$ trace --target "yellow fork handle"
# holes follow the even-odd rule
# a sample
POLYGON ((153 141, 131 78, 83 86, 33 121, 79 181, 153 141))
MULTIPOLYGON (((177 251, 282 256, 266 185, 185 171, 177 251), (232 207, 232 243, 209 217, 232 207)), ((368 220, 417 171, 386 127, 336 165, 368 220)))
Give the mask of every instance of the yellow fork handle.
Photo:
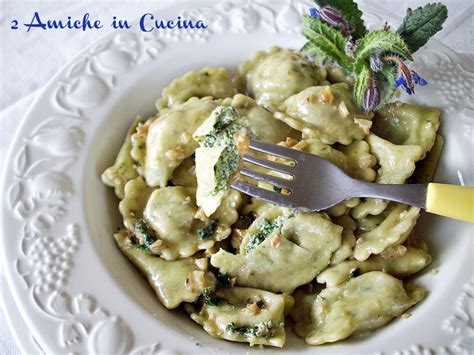
POLYGON ((427 191, 426 210, 431 213, 469 222, 474 223, 474 186, 463 186, 433 183, 429 183, 427 191))

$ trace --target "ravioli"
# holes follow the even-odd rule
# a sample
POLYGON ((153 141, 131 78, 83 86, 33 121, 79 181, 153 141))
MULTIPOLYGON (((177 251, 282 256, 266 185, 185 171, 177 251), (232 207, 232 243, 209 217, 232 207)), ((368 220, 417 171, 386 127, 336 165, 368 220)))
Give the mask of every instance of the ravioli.
MULTIPOLYGON (((350 198, 322 212, 306 213, 274 205, 231 189, 234 180, 255 184, 255 180, 239 173, 242 168, 287 179, 287 175, 244 161, 241 156, 248 154, 277 163, 290 164, 287 160, 252 150, 250 146, 251 140, 267 142, 317 155, 332 162, 348 175, 361 181, 386 184, 426 183, 432 180, 444 141, 437 133, 440 123, 439 109, 397 102, 388 105, 374 113, 362 111, 355 106, 352 95, 353 77, 346 76, 340 67, 318 67, 312 59, 295 50, 273 47, 267 51, 261 51, 239 67, 232 81, 225 68, 209 67, 187 73, 170 83, 156 103, 158 111, 147 119, 137 118, 130 128, 114 164, 102 174, 103 183, 115 189, 124 226, 114 236, 120 250, 146 278, 162 304, 169 309, 181 306, 213 337, 244 343, 282 347, 285 342, 285 317, 291 313, 296 333, 312 345, 334 342, 381 327, 424 298, 425 290, 400 281, 415 274, 431 263, 427 244, 415 236, 414 228, 421 211, 417 208, 376 198, 350 198)), ((291 192, 257 180, 258 187, 285 194, 291 192)))
POLYGON ((274 207, 262 213, 247 230, 240 248, 240 253, 235 255, 221 249, 218 253, 211 255, 211 264, 223 273, 236 278, 236 285, 260 288, 274 292, 292 293, 295 288, 311 281, 329 264, 333 252, 340 246, 342 227, 333 224, 325 215, 316 213, 298 213, 294 216, 288 215, 288 211, 274 207))
POLYGON ((240 153, 237 146, 236 135, 240 134, 243 136, 247 135, 247 130, 245 126, 242 126, 237 122, 239 117, 238 112, 232 106, 218 106, 198 129, 194 132, 193 137, 201 145, 196 150, 196 162, 197 192, 196 197, 197 205, 202 208, 206 216, 210 216, 218 208, 230 185, 231 180, 238 168, 240 163, 240 153))
POLYGON ((174 186, 193 187, 197 187, 197 181, 196 172, 195 159, 191 157, 184 160, 174 171, 172 176, 171 181, 174 186))
POLYGON ((343 215, 335 219, 334 223, 343 227, 340 246, 334 252, 331 258, 330 264, 333 265, 339 264, 353 255, 353 249, 356 243, 356 238, 353 232, 356 230, 357 226, 356 222, 352 218, 347 215, 343 215))
POLYGON ((279 108, 279 112, 275 112, 275 117, 283 121, 293 128, 302 132, 304 137, 309 137, 318 138, 324 143, 329 144, 340 143, 344 145, 350 144, 354 139, 359 140, 364 138, 369 132, 371 125, 372 113, 363 112, 356 108, 352 101, 351 94, 346 83, 338 83, 338 84, 319 86, 312 86, 288 98, 279 108))
POLYGON ((239 94, 232 99, 227 99, 222 102, 222 106, 218 106, 194 133, 193 137, 201 145, 196 150, 197 200, 198 206, 202 207, 206 215, 210 216, 218 207, 230 184, 232 178, 240 165, 241 154, 246 150, 250 138, 275 143, 286 138, 291 135, 296 136, 295 131, 285 124, 277 120, 265 109, 257 105, 254 100, 246 96, 239 94))
POLYGON ((204 303, 200 311, 191 310, 191 318, 197 323, 203 326, 204 330, 213 337, 239 342, 248 342, 251 346, 258 345, 266 345, 280 347, 284 345, 286 338, 284 323, 284 316, 294 302, 291 296, 276 294, 257 289, 235 287, 233 288, 220 290, 216 293, 220 301, 219 305, 213 305, 204 303))
POLYGON ((425 184, 432 182, 434 178, 439 161, 441 157, 442 151, 444 144, 444 139, 441 135, 437 135, 433 146, 431 150, 427 154, 425 158, 417 164, 417 167, 413 176, 411 180, 413 180, 412 183, 416 183, 425 184))
POLYGON ((290 49, 284 49, 277 47, 272 47, 267 52, 263 51, 256 52, 251 60, 245 62, 239 67, 236 79, 236 85, 238 88, 239 92, 247 94, 256 99, 259 104, 272 111, 282 102, 289 97, 311 86, 315 86, 325 80, 326 73, 325 69, 319 67, 298 52, 290 49))
POLYGON ((251 198, 251 203, 244 207, 242 213, 243 215, 247 215, 251 214, 255 216, 255 218, 259 217, 261 215, 266 211, 274 207, 275 206, 271 204, 262 200, 255 198, 251 198))
POLYGON ((416 223, 420 213, 420 209, 416 207, 397 203, 393 203, 392 208, 382 223, 372 230, 359 236, 354 251, 354 258, 360 261, 366 260, 372 254, 379 254, 388 247, 401 244, 406 240, 416 223))
POLYGON ((329 66, 325 66, 324 68, 327 74, 326 77, 327 82, 331 84, 342 83, 346 83, 350 85, 354 85, 355 81, 353 77, 351 76, 346 76, 342 68, 338 67, 329 66))
POLYGON ((292 148, 314 154, 330 161, 354 178, 371 182, 375 180, 376 173, 374 169, 377 162, 376 157, 370 153, 370 146, 364 141, 354 141, 349 145, 340 147, 339 150, 330 145, 323 143, 319 138, 308 138, 302 140, 293 146, 292 148))
POLYGON ((233 96, 236 92, 231 83, 226 69, 221 67, 217 68, 211 67, 206 67, 198 71, 191 71, 179 78, 172 81, 172 83, 162 91, 162 98, 156 102, 157 109, 160 110, 166 107, 170 107, 177 103, 184 102, 193 97, 203 98, 208 96, 219 99, 233 96))
POLYGON ((311 345, 319 345, 338 341, 353 335, 361 334, 379 328, 402 314, 409 308, 421 301, 425 296, 425 289, 408 284, 404 286, 401 281, 383 272, 373 271, 354 278, 338 286, 324 289, 318 294, 305 294, 299 290, 295 295, 295 306, 291 314, 295 324, 294 329, 297 335, 304 338, 305 342, 311 345))
POLYGON ((143 122, 139 122, 134 133, 132 134, 131 139, 132 148, 131 149, 130 154, 133 159, 135 163, 137 173, 141 176, 145 176, 146 145, 146 140, 148 133, 149 126, 157 117, 151 117, 143 122))
POLYGON ((127 182, 137 177, 138 175, 134 167, 134 161, 130 154, 132 148, 131 137, 138 125, 143 119, 138 115, 130 127, 123 144, 115 160, 114 165, 106 169, 101 176, 102 182, 106 185, 114 188, 115 194, 119 199, 123 199, 125 194, 124 189, 127 182))
POLYGON ((379 136, 397 145, 419 145, 422 149, 422 153, 420 159, 424 158, 427 152, 431 150, 436 138, 436 133, 440 124, 440 109, 398 102, 388 104, 381 109, 377 111, 374 121, 373 132, 379 136))
POLYGON ((143 212, 151 194, 154 189, 147 186, 143 178, 138 176, 137 178, 129 181, 125 186, 124 197, 119 204, 119 210, 123 218, 124 226, 131 231, 134 231, 134 227, 137 220, 143 217, 143 212))
POLYGON ((330 267, 323 271, 317 278, 318 283, 325 283, 327 287, 332 287, 343 283, 350 279, 354 275, 362 274, 372 271, 382 271, 398 278, 404 278, 416 273, 426 267, 431 261, 431 256, 426 252, 420 249, 408 247, 408 248, 403 247, 405 252, 400 255, 392 258, 379 255, 372 256, 365 261, 351 260, 347 260, 330 267))
POLYGON ((161 115, 150 125, 146 141, 145 175, 146 181, 149 186, 157 186, 162 187, 166 186, 174 171, 184 160, 193 154, 198 145, 191 137, 194 132, 217 106, 218 102, 214 101, 210 98, 196 99, 198 98, 192 98, 184 103, 175 105, 161 115))
MULTIPOLYGON (((383 184, 403 184, 413 173, 416 167, 415 163, 422 158, 423 151, 420 145, 397 145, 381 138, 374 134, 370 134, 367 138, 371 152, 376 158, 380 167, 377 171, 377 177, 375 182, 383 184)), ((363 218, 370 214, 375 215, 382 213, 388 205, 388 201, 377 199, 368 199, 362 203, 351 211, 352 216, 357 219, 363 218)))
POLYGON ((341 152, 345 155, 348 170, 351 176, 357 179, 369 182, 375 181, 377 172, 373 169, 377 163, 376 157, 371 153, 369 144, 363 140, 354 140, 350 145, 340 147, 341 152))
POLYGON ((158 254, 166 260, 173 260, 190 256, 200 250, 208 249, 213 246, 215 242, 227 238, 230 233, 230 226, 237 221, 238 217, 237 211, 241 201, 240 193, 236 191, 229 191, 218 210, 209 218, 205 217, 203 213, 199 211, 195 201, 196 189, 191 187, 176 187, 157 188, 150 196, 143 214, 145 221, 155 234, 156 240, 153 244, 153 252, 158 254))
POLYGON ((176 308, 183 302, 194 302, 201 294, 203 289, 215 289, 215 279, 212 273, 198 266, 202 264, 197 259, 192 257, 173 261, 167 261, 144 250, 141 246, 133 244, 128 237, 129 232, 123 229, 114 235, 118 246, 123 253, 140 271, 147 279, 150 285, 163 305, 169 309, 176 308))
POLYGON ((299 132, 296 131, 286 124, 274 118, 270 112, 261 106, 259 106, 255 100, 248 96, 237 94, 231 100, 227 99, 223 101, 224 105, 228 104, 236 109, 245 126, 249 128, 252 138, 261 141, 272 143, 277 143, 284 140, 288 137, 296 138, 300 136, 299 132))
POLYGON ((420 160, 423 152, 421 147, 418 145, 395 145, 371 133, 367 138, 372 153, 377 159, 380 166, 377 172, 376 183, 395 184, 403 184, 408 177, 412 175, 416 167, 415 165, 416 161, 420 160))
POLYGON ((304 151, 321 157, 330 161, 336 165, 347 173, 349 173, 349 168, 346 157, 343 152, 336 149, 316 138, 310 138, 302 140, 292 147, 294 149, 304 151))

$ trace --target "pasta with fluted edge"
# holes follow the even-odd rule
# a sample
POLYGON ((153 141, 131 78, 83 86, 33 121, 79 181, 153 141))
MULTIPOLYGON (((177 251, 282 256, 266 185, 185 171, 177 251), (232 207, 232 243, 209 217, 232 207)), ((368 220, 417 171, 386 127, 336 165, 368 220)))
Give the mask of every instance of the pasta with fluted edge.
MULTIPOLYGON (((193 320, 213 337, 250 344, 283 347, 287 335, 286 318, 292 317, 295 333, 311 346, 338 341, 382 327, 425 298, 425 290, 404 280, 426 268, 432 259, 424 242, 418 239, 414 243, 414 228, 420 213, 418 208, 376 199, 353 198, 324 211, 309 213, 276 206, 244 195, 230 188, 244 163, 240 157, 247 152, 251 138, 315 154, 329 160, 356 179, 374 183, 401 184, 411 179, 432 177, 441 152, 442 138, 437 133, 440 124, 439 109, 398 102, 388 104, 377 112, 363 112, 353 104, 351 94, 354 80, 337 67, 319 67, 295 50, 273 47, 267 51, 261 51, 238 68, 232 79, 226 69, 208 67, 188 73, 172 82, 157 101, 158 113, 147 119, 138 118, 132 123, 113 165, 102 173, 103 184, 114 188, 124 222, 114 237, 120 250, 146 278, 162 304, 169 309, 183 306, 193 320)), ((260 183, 260 187, 286 192, 271 185, 260 183)), ((257 153, 261 157, 283 162, 280 158, 270 157, 257 153)))

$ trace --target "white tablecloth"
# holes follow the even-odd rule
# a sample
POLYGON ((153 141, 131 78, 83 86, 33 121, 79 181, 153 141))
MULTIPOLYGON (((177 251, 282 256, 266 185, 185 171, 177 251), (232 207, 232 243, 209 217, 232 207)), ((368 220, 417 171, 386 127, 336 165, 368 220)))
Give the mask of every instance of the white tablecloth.
MULTIPOLYGON (((87 3, 80 1, 51 1, 33 2, 32 1, 1 1, 0 24, 0 161, 0 171, 17 126, 35 97, 42 87, 60 67, 69 61, 81 50, 97 38, 97 32, 89 31, 35 31, 28 33, 22 30, 11 31, 10 24, 13 19, 17 19, 20 23, 29 21, 36 10, 45 18, 63 18, 67 16, 78 17, 88 12, 96 18, 109 18, 112 14, 123 18, 132 19, 146 12, 152 12, 170 6, 174 2, 138 1, 98 1, 94 3, 87 3)), ((444 29, 436 37, 452 48, 474 59, 474 5, 471 0, 443 0, 449 9, 449 16, 444 29)), ((361 7, 369 6, 386 13, 393 18, 403 18, 406 7, 416 7, 429 1, 422 0, 380 0, 376 1, 358 0, 361 7)), ((2 309, 0 315, 0 354, 16 354, 20 353, 7 325, 2 309)), ((191 6, 200 1, 175 1, 174 3, 187 3, 191 6)), ((101 29, 100 36, 109 30, 101 29)))

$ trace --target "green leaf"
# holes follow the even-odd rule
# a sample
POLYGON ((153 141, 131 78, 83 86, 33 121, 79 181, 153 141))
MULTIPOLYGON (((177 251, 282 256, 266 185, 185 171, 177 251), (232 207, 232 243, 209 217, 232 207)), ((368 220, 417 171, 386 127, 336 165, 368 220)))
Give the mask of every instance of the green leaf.
POLYGON ((321 7, 325 6, 329 6, 339 10, 351 27, 353 31, 352 36, 354 41, 363 37, 367 32, 364 22, 362 19, 362 12, 360 11, 356 2, 352 0, 316 0, 316 3, 321 7))
POLYGON ((308 41, 302 49, 303 52, 307 54, 315 54, 317 60, 321 63, 326 60, 337 63, 342 67, 350 71, 352 64, 352 58, 348 56, 345 52, 347 41, 345 37, 339 31, 324 23, 319 19, 305 15, 302 33, 308 40, 308 41))
POLYGON ((397 33, 404 39, 412 53, 416 51, 425 44, 436 33, 442 29, 442 26, 448 16, 448 9, 444 4, 440 3, 428 4, 423 7, 420 7, 414 10, 408 8, 407 13, 400 27, 397 29, 397 33))
POLYGON ((363 65, 360 70, 355 76, 354 95, 354 100, 356 104, 357 104, 359 108, 363 109, 363 104, 362 106, 365 91, 369 85, 370 78, 371 72, 369 65, 363 65))
POLYGON ((356 49, 355 54, 354 70, 357 75, 368 62, 371 55, 375 54, 379 51, 390 52, 404 59, 413 60, 410 51, 402 38, 398 34, 388 31, 378 30, 376 31, 372 31, 361 40, 356 49))

